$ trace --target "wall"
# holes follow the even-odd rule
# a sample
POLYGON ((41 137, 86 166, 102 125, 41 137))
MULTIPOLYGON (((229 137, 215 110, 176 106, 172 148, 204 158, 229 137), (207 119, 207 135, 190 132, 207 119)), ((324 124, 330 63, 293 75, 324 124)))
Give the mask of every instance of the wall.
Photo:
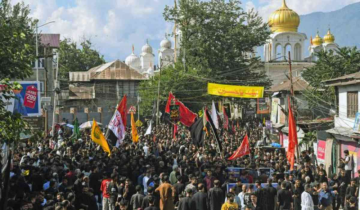
POLYGON ((358 176, 357 170, 360 169, 360 148, 359 148, 357 143, 355 142, 349 142, 341 141, 341 157, 344 158, 344 152, 345 150, 349 150, 349 154, 353 157, 354 168, 353 172, 355 176, 358 176))
MULTIPOLYGON (((355 119, 353 119, 347 118, 347 92, 350 91, 360 91, 360 85, 352 85, 348 86, 340 86, 338 87, 339 97, 339 112, 337 116, 335 118, 335 127, 342 127, 353 128, 354 123, 355 119)), ((358 97, 358 105, 360 105, 360 97, 358 97)))

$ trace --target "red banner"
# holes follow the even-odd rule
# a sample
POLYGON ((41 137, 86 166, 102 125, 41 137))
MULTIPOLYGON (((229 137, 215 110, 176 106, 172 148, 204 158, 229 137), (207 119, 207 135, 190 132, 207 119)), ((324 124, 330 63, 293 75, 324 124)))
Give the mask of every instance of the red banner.
POLYGON ((325 155, 326 141, 320 140, 318 140, 317 153, 317 158, 322 160, 325 161, 325 155))
POLYGON ((24 106, 32 109, 34 108, 36 103, 38 91, 36 87, 32 85, 33 86, 28 86, 26 89, 24 101, 24 106))

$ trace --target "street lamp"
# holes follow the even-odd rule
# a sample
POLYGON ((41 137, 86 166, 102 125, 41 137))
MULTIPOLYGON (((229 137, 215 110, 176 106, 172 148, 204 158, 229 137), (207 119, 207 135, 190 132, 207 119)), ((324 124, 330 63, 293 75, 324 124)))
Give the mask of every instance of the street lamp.
POLYGON ((36 81, 39 81, 39 71, 38 67, 39 65, 38 50, 38 28, 39 28, 51 23, 53 23, 56 21, 52 21, 48 22, 39 26, 38 25, 36 22, 36 35, 35 33, 36 39, 36 60, 37 58, 36 63, 36 81))

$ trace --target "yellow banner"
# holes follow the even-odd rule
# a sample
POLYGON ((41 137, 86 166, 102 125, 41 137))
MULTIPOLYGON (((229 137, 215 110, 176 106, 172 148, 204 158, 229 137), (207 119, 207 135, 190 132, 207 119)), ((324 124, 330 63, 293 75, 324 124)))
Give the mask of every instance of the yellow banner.
POLYGON ((97 144, 100 145, 105 152, 109 153, 109 157, 111 153, 111 152, 109 148, 108 144, 102 132, 97 124, 95 120, 93 120, 91 135, 91 139, 97 144))
POLYGON ((133 112, 131 112, 131 121, 132 133, 132 137, 133 143, 137 143, 139 139, 138 133, 137 132, 135 120, 133 114, 133 112))
POLYGON ((247 98, 263 98, 264 92, 264 87, 248 86, 225 85, 222 84, 208 83, 208 94, 213 95, 230 97, 247 98))

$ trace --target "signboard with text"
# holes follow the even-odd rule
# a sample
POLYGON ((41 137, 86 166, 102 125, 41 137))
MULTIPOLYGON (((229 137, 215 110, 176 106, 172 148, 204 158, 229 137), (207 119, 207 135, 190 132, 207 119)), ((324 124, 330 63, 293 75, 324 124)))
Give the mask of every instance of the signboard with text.
MULTIPOLYGON (((23 116, 41 116, 40 85, 40 83, 36 81, 18 81, 18 82, 21 86, 21 88, 17 90, 13 90, 11 94, 15 97, 7 100, 5 98, 1 97, 1 100, 3 100, 6 106, 6 110, 11 112, 14 113, 18 113, 22 115, 23 116)), ((0 95, 1 96, 1 92, 0 95)))

